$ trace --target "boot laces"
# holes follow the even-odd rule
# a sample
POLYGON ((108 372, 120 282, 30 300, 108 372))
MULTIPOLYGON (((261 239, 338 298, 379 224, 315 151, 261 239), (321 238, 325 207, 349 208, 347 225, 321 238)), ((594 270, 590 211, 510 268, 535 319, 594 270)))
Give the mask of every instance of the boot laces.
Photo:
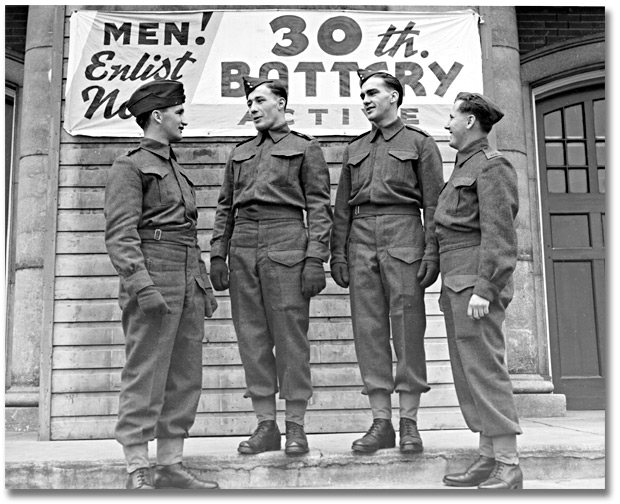
POLYGON ((415 436, 417 435, 415 422, 411 421, 404 421, 402 422, 401 423, 401 429, 402 431, 401 436, 415 436))
POLYGON ((149 483, 148 479, 148 475, 147 471, 149 471, 145 468, 141 468, 139 469, 138 469, 136 474, 138 486, 142 486, 149 483))
POLYGON ((378 433, 382 430, 382 426, 385 421, 380 419, 375 419, 368 432, 367 435, 374 435, 378 433))
POLYGON ((292 436, 302 436, 304 432, 302 426, 298 424, 293 422, 289 422, 287 425, 287 434, 288 434, 292 436))

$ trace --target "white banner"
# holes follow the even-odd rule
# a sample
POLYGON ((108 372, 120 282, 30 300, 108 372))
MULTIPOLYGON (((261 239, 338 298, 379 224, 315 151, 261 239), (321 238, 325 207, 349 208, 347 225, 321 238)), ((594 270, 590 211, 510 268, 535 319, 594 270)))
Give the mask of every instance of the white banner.
POLYGON ((399 78, 406 90, 400 114, 405 123, 419 126, 435 136, 443 134, 451 106, 459 91, 482 92, 482 62, 477 13, 471 10, 444 12, 383 12, 286 9, 278 10, 139 12, 76 11, 71 18, 64 126, 71 135, 140 137, 142 132, 126 109, 126 103, 133 91, 145 82, 156 79, 178 79, 185 85, 187 126, 184 136, 243 136, 256 134, 248 114, 241 76, 280 78, 287 84, 289 92, 287 119, 292 128, 311 135, 357 135, 370 128, 362 109, 357 68, 383 69, 399 78))

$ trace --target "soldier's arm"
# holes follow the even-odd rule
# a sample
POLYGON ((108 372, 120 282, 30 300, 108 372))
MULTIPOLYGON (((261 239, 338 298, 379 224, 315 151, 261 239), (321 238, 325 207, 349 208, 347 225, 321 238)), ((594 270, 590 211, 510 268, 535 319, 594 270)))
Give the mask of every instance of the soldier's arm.
POLYGON ((141 218, 143 193, 141 177, 139 171, 131 161, 129 157, 123 157, 115 162, 109 174, 105 192, 105 204, 104 208, 105 222, 105 245, 111 261, 129 294, 133 295, 147 286, 154 285, 146 268, 144 257, 140 248, 141 242, 138 232, 138 226, 141 218))
POLYGON ((348 203, 351 196, 351 174, 348 165, 348 149, 345 149, 339 181, 336 194, 334 210, 334 223, 331 235, 330 243, 331 251, 331 265, 342 263, 347 264, 347 252, 346 247, 350 230, 352 218, 351 208, 348 203))
POLYGON ((423 259, 439 263, 438 244, 435 232, 435 228, 434 215, 439 194, 443 185, 443 168, 441 155, 438 147, 435 141, 432 137, 428 136, 423 138, 421 152, 419 153, 418 176, 422 193, 424 218, 425 240, 425 250, 423 259))
POLYGON ((518 208, 517 178, 515 170, 504 157, 496 158, 495 162, 483 169, 477 179, 477 186, 480 215, 480 226, 481 234, 480 257, 478 272, 478 279, 474 288, 474 293, 485 299, 491 301, 496 298, 507 283, 516 266, 517 258, 517 236, 515 226, 515 219, 518 208))
POLYGON ((319 258, 325 263, 329 258, 329 237, 333 219, 330 198, 330 179, 329 170, 322 151, 316 139, 312 139, 305 151, 301 169, 301 180, 306 202, 308 233, 309 240, 307 250, 307 257, 319 258))
POLYGON ((224 179, 219 194, 211 243, 211 250, 210 255, 211 259, 218 257, 226 259, 228 250, 228 244, 233 231, 234 223, 234 216, 232 210, 234 187, 232 160, 232 153, 227 162, 224 173, 224 179))

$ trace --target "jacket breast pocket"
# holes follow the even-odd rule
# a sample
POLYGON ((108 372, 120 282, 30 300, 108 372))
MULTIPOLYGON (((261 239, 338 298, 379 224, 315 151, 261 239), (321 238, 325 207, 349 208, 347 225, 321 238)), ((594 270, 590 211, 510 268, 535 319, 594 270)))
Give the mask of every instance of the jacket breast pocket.
POLYGON ((459 177, 452 180, 450 183, 454 189, 453 191, 452 200, 449 205, 449 211, 454 214, 463 215, 470 213, 473 209, 477 209, 478 205, 477 198, 477 194, 475 185, 476 179, 475 177, 459 177))
POLYGON ((173 177, 170 176, 170 172, 166 168, 157 166, 146 166, 138 168, 142 174, 143 184, 143 195, 144 205, 148 207, 156 207, 170 205, 174 200, 175 194, 175 186, 172 182, 173 177))
POLYGON ((303 150, 282 150, 280 151, 271 151, 272 161, 269 168, 269 182, 278 185, 292 185, 298 180, 304 152, 303 150))
POLYGON ((236 189, 247 184, 247 181, 255 176, 256 167, 254 162, 252 160, 255 154, 252 152, 242 152, 240 153, 236 153, 232 158, 234 188, 236 189))
POLYGON ((414 188, 418 180, 417 179, 415 168, 417 167, 418 157, 418 152, 414 150, 406 150, 388 149, 388 157, 383 167, 382 179, 388 184, 402 185, 414 188))
POLYGON ((361 186, 363 182, 364 178, 363 167, 364 160, 370 155, 370 151, 365 151, 367 152, 357 153, 349 156, 347 163, 351 176, 351 185, 353 194, 358 191, 361 186))

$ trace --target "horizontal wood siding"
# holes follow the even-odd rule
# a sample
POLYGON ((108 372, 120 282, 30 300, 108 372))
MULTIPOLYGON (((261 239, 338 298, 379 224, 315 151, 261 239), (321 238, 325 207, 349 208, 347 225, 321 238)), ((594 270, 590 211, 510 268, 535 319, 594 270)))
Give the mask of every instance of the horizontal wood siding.
MULTIPOLYGON (((124 361, 124 343, 117 300, 118 277, 105 251, 103 205, 106 180, 113 161, 138 143, 135 139, 74 137, 63 131, 61 135, 55 275, 55 303, 52 364, 51 439, 92 439, 112 437, 117 414, 120 374, 124 361)), ((348 291, 337 286, 330 277, 326 264, 327 288, 311 302, 310 330, 312 374, 315 390, 307 417, 307 432, 357 432, 365 430, 371 421, 367 398, 361 394, 361 380, 353 346, 348 291)), ((250 400, 243 398, 245 384, 232 323, 228 292, 217 293, 219 307, 213 319, 205 321, 207 339, 203 345, 203 391, 192 436, 245 435, 256 426, 250 400)), ((458 406, 452 382, 443 318, 438 308, 439 280, 427 291, 426 302, 428 321, 426 347, 431 391, 423 396, 419 422, 421 429, 465 428, 458 406)), ((188 138, 174 147, 181 163, 198 181, 199 241, 207 267, 215 209, 225 163, 232 149, 242 138, 188 138)), ((330 169, 333 202, 338 181, 343 150, 349 137, 320 137, 320 142, 330 169)), ((455 158, 444 137, 439 140, 447 174, 455 158)), ((67 17, 64 66, 66 72, 69 30, 67 17)), ((393 405, 397 416, 398 406, 396 396, 393 405)), ((278 408, 283 411, 283 403, 278 399, 278 408)))

